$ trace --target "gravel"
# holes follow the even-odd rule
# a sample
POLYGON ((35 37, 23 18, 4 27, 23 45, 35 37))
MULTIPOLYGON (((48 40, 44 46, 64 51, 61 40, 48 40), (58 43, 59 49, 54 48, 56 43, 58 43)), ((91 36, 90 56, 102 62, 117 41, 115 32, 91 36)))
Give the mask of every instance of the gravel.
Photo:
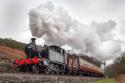
POLYGON ((36 74, 38 75, 34 74, 29 74, 15 73, 0 73, 0 83, 2 82, 7 83, 86 83, 86 82, 91 80, 94 81, 98 79, 100 78, 85 77, 73 76, 64 76, 50 75, 36 74))

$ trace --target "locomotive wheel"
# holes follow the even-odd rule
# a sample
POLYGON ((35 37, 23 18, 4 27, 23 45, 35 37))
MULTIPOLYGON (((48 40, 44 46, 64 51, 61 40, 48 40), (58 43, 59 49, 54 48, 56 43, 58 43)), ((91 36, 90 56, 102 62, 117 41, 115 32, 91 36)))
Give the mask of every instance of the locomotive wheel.
POLYGON ((66 73, 63 71, 62 70, 61 75, 64 75, 66 73))
POLYGON ((32 65, 32 69, 33 73, 34 73, 38 74, 40 71, 39 67, 36 65, 32 65))
POLYGON ((49 73, 52 75, 56 72, 53 70, 49 73))
POLYGON ((61 73, 58 71, 56 71, 56 74, 59 75, 61 73))
POLYGON ((47 65, 44 71, 45 71, 46 74, 50 74, 51 70, 50 66, 48 65, 47 65))
POLYGON ((51 73, 50 72, 47 66, 46 69, 43 71, 47 74, 51 73))
POLYGON ((59 71, 58 64, 56 67, 56 73, 58 76, 60 72, 59 71))
POLYGON ((72 75, 72 70, 69 70, 68 75, 72 75))
POLYGON ((52 64, 50 64, 46 66, 45 73, 48 74, 54 74, 54 65, 52 64))

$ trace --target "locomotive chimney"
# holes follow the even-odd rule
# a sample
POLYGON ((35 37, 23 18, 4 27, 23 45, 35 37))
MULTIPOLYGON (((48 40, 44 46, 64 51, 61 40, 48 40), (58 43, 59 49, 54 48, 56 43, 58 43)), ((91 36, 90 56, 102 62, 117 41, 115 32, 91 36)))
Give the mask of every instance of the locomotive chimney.
POLYGON ((35 44, 36 38, 31 38, 31 43, 35 44))

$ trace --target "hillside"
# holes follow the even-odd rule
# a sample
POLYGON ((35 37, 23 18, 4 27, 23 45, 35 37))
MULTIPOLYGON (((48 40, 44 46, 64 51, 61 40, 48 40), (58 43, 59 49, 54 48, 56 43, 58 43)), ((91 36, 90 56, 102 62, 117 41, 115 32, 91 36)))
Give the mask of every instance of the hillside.
POLYGON ((9 47, 4 46, 0 46, 0 54, 3 55, 4 55, 8 58, 13 61, 14 60, 17 58, 24 58, 25 57, 25 53, 21 50, 14 49, 9 47))
POLYGON ((23 50, 25 45, 26 44, 21 43, 11 39, 1 39, 0 37, 0 72, 13 72, 14 71, 13 68, 13 61, 18 58, 20 59, 25 57, 25 54, 23 50))
POLYGON ((5 56, 12 60, 16 59, 17 58, 24 58, 25 54, 23 50, 25 46, 25 44, 14 40, 13 39, 9 39, 5 38, 5 39, 0 38, 0 54, 5 55, 7 55, 5 56))
POLYGON ((25 53, 23 51, 15 49, 13 49, 9 47, 4 46, 0 46, 0 72, 13 72, 14 71, 15 72, 13 63, 15 59, 20 58, 20 59, 25 57, 25 53))
POLYGON ((0 39, 0 46, 4 46, 9 47, 14 49, 23 50, 25 46, 25 43, 22 43, 17 41, 10 38, 3 38, 5 39, 1 38, 0 39))

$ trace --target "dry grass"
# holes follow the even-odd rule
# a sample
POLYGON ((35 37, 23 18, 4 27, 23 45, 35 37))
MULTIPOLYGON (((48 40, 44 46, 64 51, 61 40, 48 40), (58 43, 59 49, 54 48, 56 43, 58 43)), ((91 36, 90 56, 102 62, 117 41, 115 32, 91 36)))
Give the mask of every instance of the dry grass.
POLYGON ((122 75, 117 75, 115 79, 116 82, 119 83, 125 83, 125 75, 121 74, 122 75))
POLYGON ((105 79, 97 81, 91 82, 88 83, 125 83, 125 75, 121 74, 122 75, 117 75, 116 78, 105 79))
POLYGON ((0 46, 0 53, 4 55, 9 58, 9 59, 14 60, 17 58, 24 58, 25 54, 23 51, 14 49, 8 47, 2 46, 0 46))
POLYGON ((13 61, 18 58, 19 59, 24 58, 25 54, 23 51, 14 49, 4 46, 0 46, 0 72, 11 72, 15 71, 14 68, 13 61))

